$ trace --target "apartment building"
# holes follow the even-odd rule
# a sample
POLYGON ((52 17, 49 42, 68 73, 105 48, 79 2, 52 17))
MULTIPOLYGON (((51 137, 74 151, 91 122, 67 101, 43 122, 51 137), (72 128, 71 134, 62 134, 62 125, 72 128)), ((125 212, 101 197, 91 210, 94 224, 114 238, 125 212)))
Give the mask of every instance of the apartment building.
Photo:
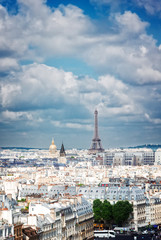
POLYGON ((34 226, 38 229, 39 233, 39 239, 62 240, 74 239, 76 240, 89 239, 93 239, 93 212, 91 204, 84 199, 80 196, 75 196, 71 197, 69 196, 66 198, 59 199, 59 201, 54 203, 46 203, 42 202, 38 203, 30 203, 29 208, 29 215, 27 216, 27 220, 24 224, 33 228, 34 226))
POLYGON ((14 237, 14 226, 12 224, 8 224, 7 221, 5 221, 1 219, 0 224, 0 240, 9 239, 7 240, 12 240, 16 239, 14 237))
POLYGON ((125 186, 121 187, 115 186, 110 186, 108 187, 80 187, 78 191, 79 195, 81 192, 86 199, 92 203, 95 199, 99 199, 104 202, 105 198, 108 201, 112 204, 114 204, 118 201, 126 200, 133 204, 133 214, 132 218, 129 223, 129 227, 133 228, 137 231, 139 227, 143 227, 146 226, 146 212, 145 214, 146 200, 144 194, 144 190, 141 189, 137 187, 129 187, 125 186))

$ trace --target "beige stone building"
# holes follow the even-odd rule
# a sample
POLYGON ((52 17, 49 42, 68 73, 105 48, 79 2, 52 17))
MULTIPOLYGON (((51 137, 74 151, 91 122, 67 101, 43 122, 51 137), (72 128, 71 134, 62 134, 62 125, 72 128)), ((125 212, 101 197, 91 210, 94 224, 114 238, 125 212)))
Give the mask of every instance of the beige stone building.
POLYGON ((29 206, 29 214, 26 218, 25 222, 27 223, 27 226, 31 226, 33 228, 39 228, 40 239, 61 240, 67 240, 71 239, 76 240, 92 240, 94 236, 93 227, 93 212, 91 204, 87 200, 83 199, 81 195, 77 195, 75 196, 68 196, 52 202, 45 202, 40 200, 39 202, 31 202, 29 206))

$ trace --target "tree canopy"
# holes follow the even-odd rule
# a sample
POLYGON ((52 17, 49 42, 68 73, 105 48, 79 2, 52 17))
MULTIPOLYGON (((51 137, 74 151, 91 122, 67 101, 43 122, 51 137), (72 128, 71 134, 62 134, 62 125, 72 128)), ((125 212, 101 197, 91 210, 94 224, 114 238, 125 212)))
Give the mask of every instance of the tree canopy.
POLYGON ((95 201, 94 199, 93 206, 94 218, 95 222, 99 222, 97 223, 101 222, 102 218, 102 207, 103 203, 98 199, 96 199, 95 201))
POLYGON ((118 201, 117 203, 113 205, 113 215, 114 221, 117 225, 122 226, 123 223, 128 219, 130 214, 132 213, 133 209, 132 204, 131 204, 127 201, 118 201))
POLYGON ((95 199, 97 200, 94 200, 93 205, 94 219, 96 223, 104 222, 107 225, 111 225, 112 223, 122 226, 123 223, 126 222, 133 210, 132 204, 131 204, 127 201, 119 201, 113 205, 111 205, 111 203, 106 200, 103 202, 102 203, 99 199, 95 199))
POLYGON ((111 224, 112 218, 112 205, 106 200, 103 202, 102 203, 99 199, 95 199, 97 200, 94 200, 93 205, 94 218, 95 222, 100 223, 100 222, 104 222, 106 224, 111 224))
POLYGON ((113 218, 112 213, 112 205, 106 200, 105 200, 102 207, 102 218, 107 222, 111 222, 112 218, 113 218))

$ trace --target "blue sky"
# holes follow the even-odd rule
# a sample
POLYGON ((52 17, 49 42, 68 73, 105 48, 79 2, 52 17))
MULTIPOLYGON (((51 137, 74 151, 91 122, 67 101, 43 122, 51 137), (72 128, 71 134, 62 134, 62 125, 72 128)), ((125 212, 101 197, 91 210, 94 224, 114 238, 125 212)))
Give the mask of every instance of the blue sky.
POLYGON ((93 137, 94 111, 97 107, 99 118, 99 133, 104 148, 141 145, 139 144, 161 144, 161 18, 161 0, 114 0, 83 0, 79 1, 73 0, 58 1, 50 0, 46 1, 42 0, 0 0, 0 114, 0 146, 48 147, 53 136, 58 149, 64 142, 65 148, 89 148, 93 137))

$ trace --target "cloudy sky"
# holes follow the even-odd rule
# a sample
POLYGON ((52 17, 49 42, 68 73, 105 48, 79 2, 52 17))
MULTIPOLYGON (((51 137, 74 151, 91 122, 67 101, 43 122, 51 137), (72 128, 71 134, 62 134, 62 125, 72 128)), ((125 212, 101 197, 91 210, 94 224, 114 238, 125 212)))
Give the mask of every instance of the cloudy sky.
POLYGON ((54 0, 0 0, 0 137, 0 146, 48 147, 53 136, 58 149, 63 141, 65 148, 89 148, 93 137, 94 111, 97 107, 99 117, 99 134, 104 148, 126 146, 132 146, 151 143, 156 144, 161 142, 161 0, 66 0, 62 1, 54 0))

